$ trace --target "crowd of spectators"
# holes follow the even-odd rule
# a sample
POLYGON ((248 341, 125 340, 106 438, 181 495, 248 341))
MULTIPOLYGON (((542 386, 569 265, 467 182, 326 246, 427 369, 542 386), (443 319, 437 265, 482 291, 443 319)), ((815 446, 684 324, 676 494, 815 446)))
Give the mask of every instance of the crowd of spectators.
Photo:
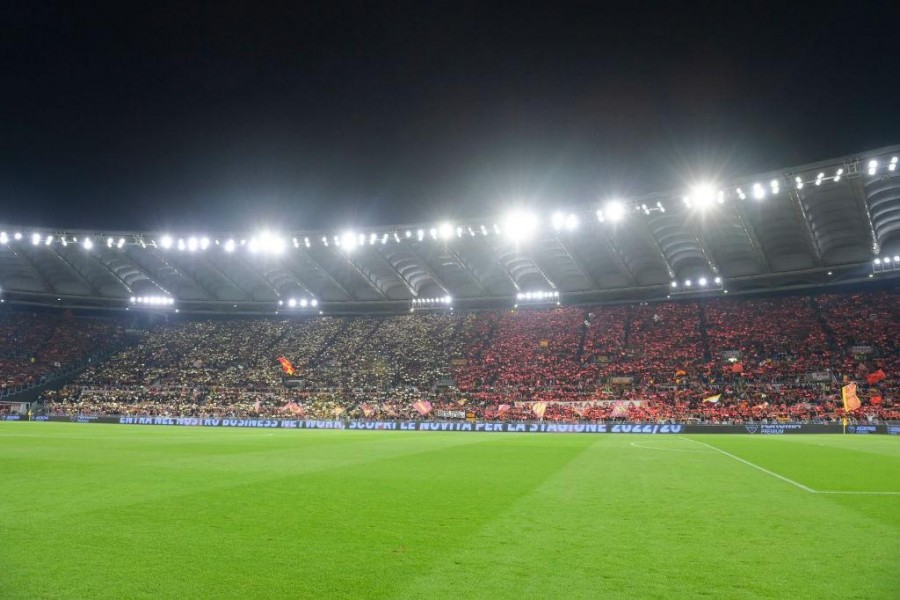
POLYGON ((851 380, 858 384, 862 405, 855 418, 899 419, 896 376, 900 330, 896 293, 874 293, 781 296, 758 299, 718 299, 587 307, 559 307, 465 313, 429 312, 397 316, 316 317, 300 320, 186 320, 154 328, 137 344, 85 372, 73 385, 44 395, 51 413, 168 414, 235 416, 303 415, 318 418, 422 418, 424 402, 435 415, 497 419, 536 419, 533 403, 547 403, 543 419, 741 422, 766 419, 825 421, 842 418, 840 387, 851 380), (288 382, 276 358, 287 357, 297 369, 288 382))
POLYGON ((124 328, 120 322, 110 319, 79 318, 69 315, 55 315, 15 312, 2 312, 0 316, 0 395, 13 393, 50 381, 57 375, 94 356, 98 356, 122 343, 124 339, 124 328))

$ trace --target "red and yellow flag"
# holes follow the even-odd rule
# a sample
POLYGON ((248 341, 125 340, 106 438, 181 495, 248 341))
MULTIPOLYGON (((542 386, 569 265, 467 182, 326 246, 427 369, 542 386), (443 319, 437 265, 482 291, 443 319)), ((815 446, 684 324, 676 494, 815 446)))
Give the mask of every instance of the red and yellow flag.
POLYGON ((852 382, 842 387, 842 398, 845 411, 849 412, 860 408, 861 404, 857 394, 857 387, 855 383, 852 382))
POLYGON ((294 376, 295 370, 291 362, 285 357, 282 356, 277 359, 281 365, 284 372, 290 376, 294 376))
POLYGON ((547 408, 547 402, 534 402, 531 407, 532 411, 538 418, 543 419, 545 412, 547 408))
POLYGON ((417 401, 412 404, 413 408, 423 416, 429 414, 432 410, 432 404, 428 401, 417 401))
POLYGON ((365 417, 370 417, 375 414, 376 411, 374 407, 373 407, 367 403, 360 403, 360 407, 365 417))

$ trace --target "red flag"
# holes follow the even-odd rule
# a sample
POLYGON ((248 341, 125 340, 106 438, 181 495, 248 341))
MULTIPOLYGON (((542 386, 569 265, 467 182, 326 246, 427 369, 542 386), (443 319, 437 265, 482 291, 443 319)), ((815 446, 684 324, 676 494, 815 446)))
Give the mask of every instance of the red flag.
POLYGON ((866 380, 869 385, 873 385, 885 379, 885 372, 881 369, 879 369, 866 375, 866 380))
POLYGON ((547 402, 534 402, 531 407, 532 411, 535 415, 541 419, 543 419, 545 412, 547 408, 547 402))
POLYGON ((738 362, 735 362, 731 367, 732 373, 738 374, 742 372, 743 372, 743 367, 742 363, 738 362))
POLYGON ((880 405, 883 403, 883 399, 881 395, 877 395, 870 398, 870 404, 876 405, 880 405))
POLYGON ((412 404, 414 409, 418 411, 422 416, 429 414, 432 410, 432 404, 428 401, 418 401, 412 404))
POLYGON ((498 415, 502 415, 510 411, 511 407, 507 404, 500 404, 497 410, 498 415))
POLYGON ((629 413, 628 403, 624 401, 615 401, 613 404, 613 409, 610 414, 611 417, 627 417, 629 413))
POLYGON ((365 417, 370 417, 376 413, 375 409, 370 405, 366 403, 360 403, 360 407, 365 417))
POLYGON ((288 376, 294 376, 295 370, 291 362, 287 358, 282 356, 277 359, 281 365, 283 370, 288 376))

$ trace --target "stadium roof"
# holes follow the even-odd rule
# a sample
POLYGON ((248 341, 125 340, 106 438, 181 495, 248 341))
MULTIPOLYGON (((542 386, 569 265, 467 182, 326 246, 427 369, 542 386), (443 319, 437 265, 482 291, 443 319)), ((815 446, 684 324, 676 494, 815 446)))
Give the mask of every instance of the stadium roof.
POLYGON ((675 294, 742 292, 826 284, 900 274, 900 178, 899 145, 725 182, 697 182, 694 187, 629 199, 599 199, 593 204, 574 207, 524 207, 517 213, 451 223, 417 223, 344 231, 200 232, 92 231, 0 226, 0 292, 5 300, 60 306, 110 308, 141 307, 217 312, 404 310, 454 305, 465 307, 507 306, 514 302, 590 302, 662 298, 675 294))

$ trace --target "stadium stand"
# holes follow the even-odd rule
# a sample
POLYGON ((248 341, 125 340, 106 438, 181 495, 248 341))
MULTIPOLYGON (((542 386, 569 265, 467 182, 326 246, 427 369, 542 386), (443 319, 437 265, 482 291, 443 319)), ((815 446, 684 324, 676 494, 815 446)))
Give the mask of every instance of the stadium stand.
MULTIPOLYGON (((673 302, 462 313, 438 312, 399 316, 315 317, 300 319, 185 320, 153 327, 139 343, 88 369, 70 386, 43 394, 52 413, 166 414, 236 416, 293 414, 319 418, 418 418, 446 415, 508 420, 537 419, 533 403, 547 403, 543 419, 730 422, 770 420, 831 421, 842 418, 840 387, 846 380, 858 382, 863 405, 854 419, 897 419, 898 315, 897 293, 875 292, 673 302), (286 356, 297 368, 292 387, 287 387, 277 357, 286 356)), ((62 346, 74 349, 63 321, 21 320, 5 324, 4 336, 17 335, 35 346, 43 338, 44 355, 59 358, 62 346)), ((80 330, 97 343, 105 330, 80 330)))
POLYGON ((6 313, 0 313, 0 384, 0 397, 24 391, 52 380, 59 374, 69 371, 84 362, 120 345, 124 339, 124 330, 121 323, 110 319, 88 319, 40 314, 6 313))

